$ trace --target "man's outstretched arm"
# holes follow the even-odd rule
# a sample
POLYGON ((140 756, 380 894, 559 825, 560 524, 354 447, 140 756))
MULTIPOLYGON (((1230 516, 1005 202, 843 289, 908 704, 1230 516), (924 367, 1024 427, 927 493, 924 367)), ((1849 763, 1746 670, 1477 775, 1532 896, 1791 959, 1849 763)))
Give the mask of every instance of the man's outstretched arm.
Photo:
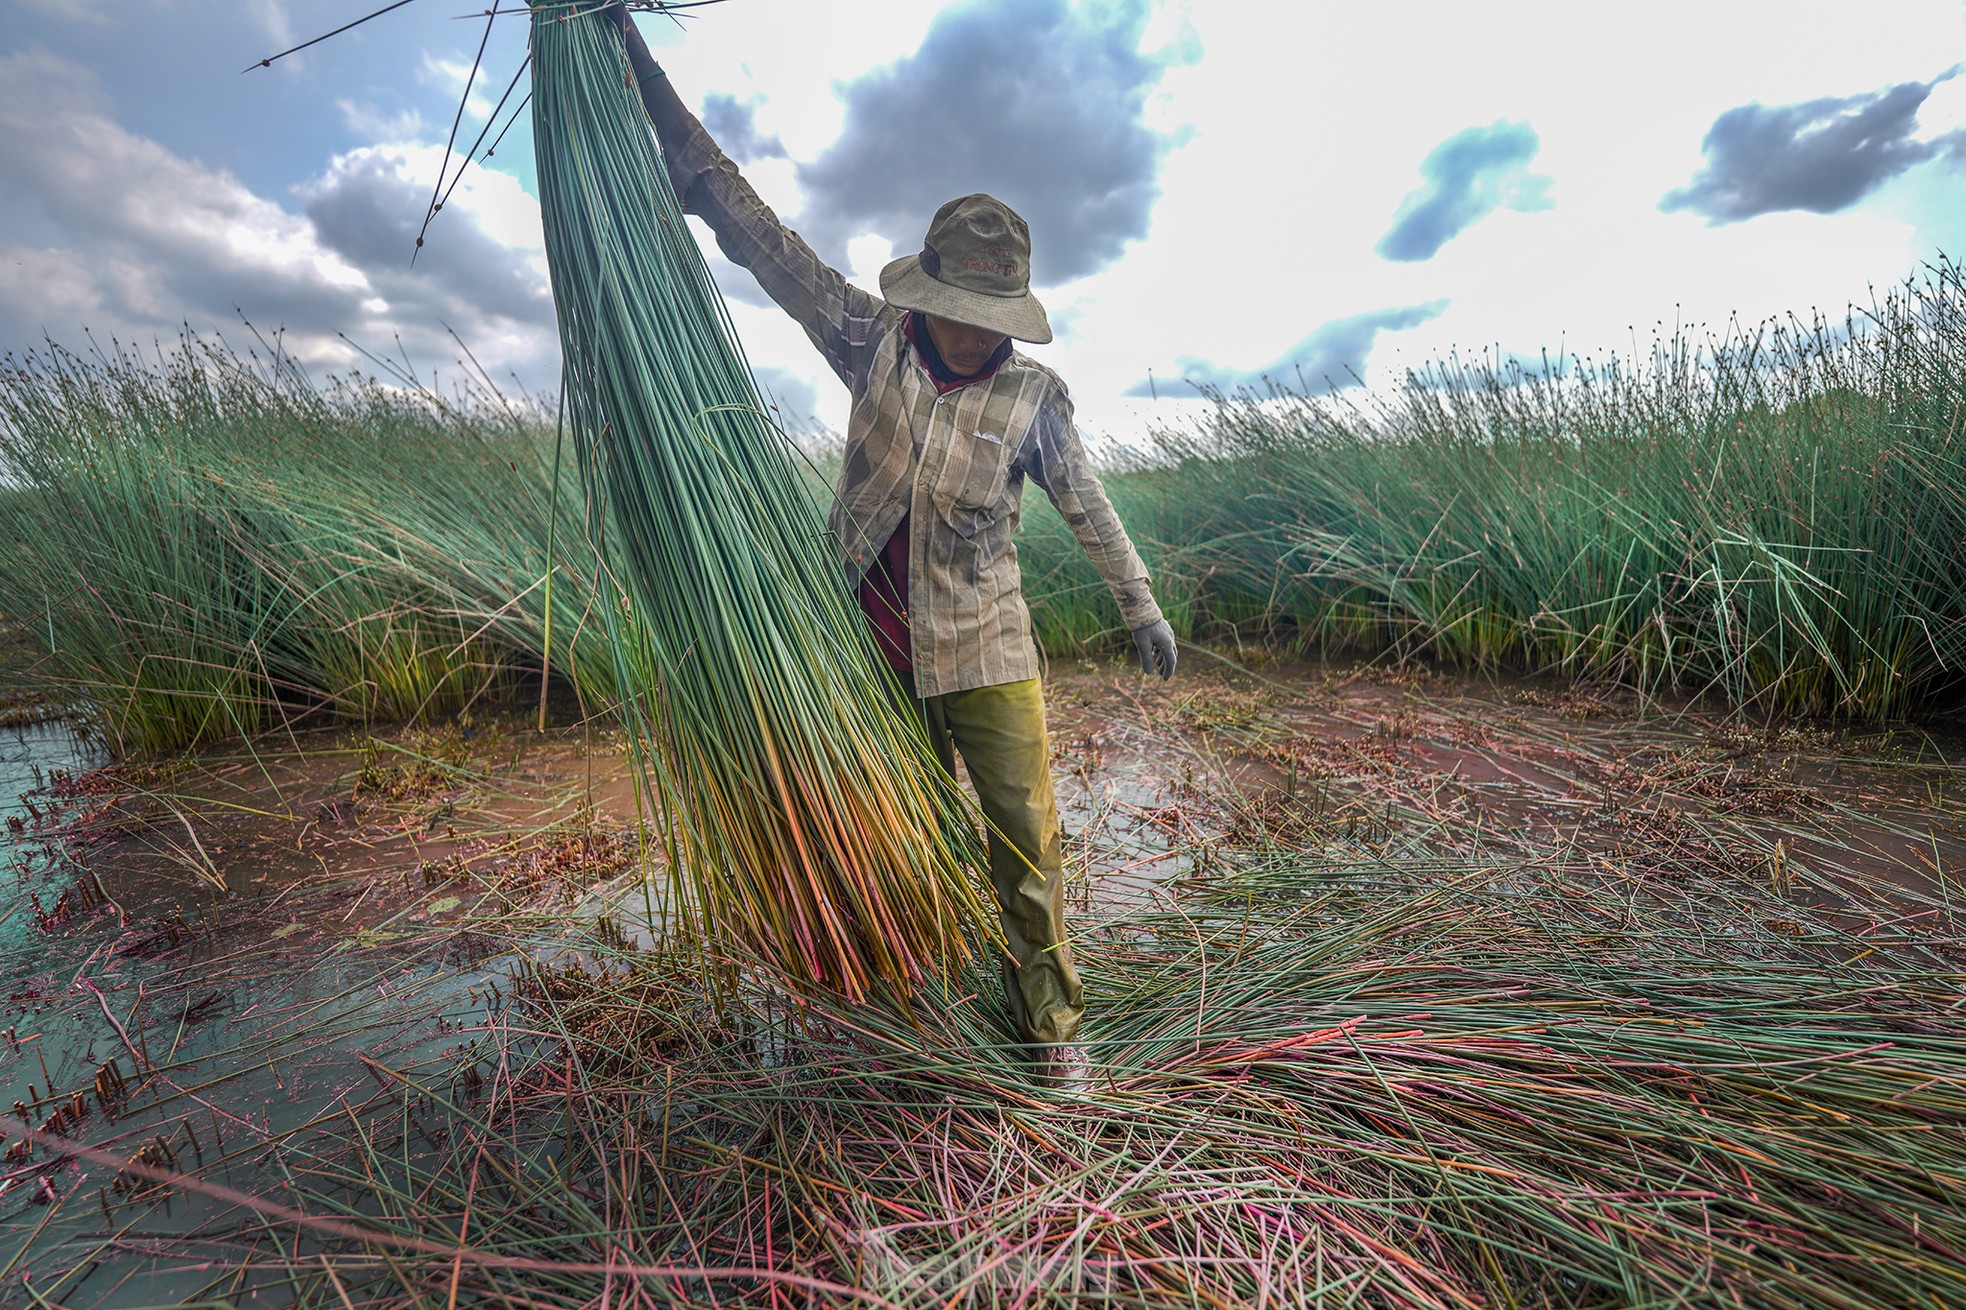
MULTIPOLYGON (((634 23, 627 5, 616 3, 608 11, 622 33, 636 85, 646 111, 666 152, 670 150, 672 142, 679 144, 686 139, 692 127, 700 130, 700 124, 680 99, 634 23)), ((688 197, 678 188, 678 199, 687 204, 688 197)))
POLYGON ((660 142, 671 182, 679 201, 711 227, 725 256, 750 271, 773 300, 801 325, 835 371, 850 387, 866 367, 871 324, 884 302, 849 283, 775 216, 680 98, 637 30, 625 5, 616 4, 608 11, 620 26, 640 96, 660 142))

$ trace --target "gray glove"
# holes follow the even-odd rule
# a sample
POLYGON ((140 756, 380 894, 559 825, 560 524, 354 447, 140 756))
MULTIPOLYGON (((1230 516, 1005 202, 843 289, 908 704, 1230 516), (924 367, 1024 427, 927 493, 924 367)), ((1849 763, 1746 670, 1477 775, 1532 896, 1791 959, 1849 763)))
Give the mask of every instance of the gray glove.
POLYGON ((1133 631, 1132 636, 1140 657, 1143 672, 1150 674, 1157 672, 1163 680, 1170 678, 1175 670, 1177 661, 1176 640, 1168 621, 1161 619, 1133 631))

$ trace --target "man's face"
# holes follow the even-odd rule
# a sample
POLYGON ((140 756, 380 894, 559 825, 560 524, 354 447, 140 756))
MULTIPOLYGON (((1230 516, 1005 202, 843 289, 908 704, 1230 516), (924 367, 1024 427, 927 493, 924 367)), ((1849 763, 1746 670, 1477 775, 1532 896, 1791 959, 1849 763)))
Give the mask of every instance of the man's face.
POLYGON ((931 338, 944 363, 957 375, 967 377, 979 371, 1007 338, 1004 334, 924 313, 924 318, 931 338))

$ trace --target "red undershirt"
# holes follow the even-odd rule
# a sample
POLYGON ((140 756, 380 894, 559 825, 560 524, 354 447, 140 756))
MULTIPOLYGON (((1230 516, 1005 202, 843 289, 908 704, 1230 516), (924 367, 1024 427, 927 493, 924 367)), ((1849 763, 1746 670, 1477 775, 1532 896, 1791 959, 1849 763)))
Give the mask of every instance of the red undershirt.
MULTIPOLYGON (((897 673, 912 673, 912 659, 905 584, 908 577, 910 515, 905 514, 896 529, 863 576, 859 588, 859 603, 873 630, 882 655, 897 673)), ((940 396, 969 383, 983 380, 995 374, 1011 351, 1007 340, 977 374, 959 378, 948 371, 916 311, 904 321, 904 331, 932 385, 940 396)))

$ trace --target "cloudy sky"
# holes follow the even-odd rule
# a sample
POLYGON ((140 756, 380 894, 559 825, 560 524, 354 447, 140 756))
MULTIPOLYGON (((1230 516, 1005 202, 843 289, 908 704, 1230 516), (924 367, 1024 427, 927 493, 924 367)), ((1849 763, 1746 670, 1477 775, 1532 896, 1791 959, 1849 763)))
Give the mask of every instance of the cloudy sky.
MULTIPOLYGON (((997 193, 1031 220, 1036 277, 1059 337, 1033 353, 1065 375, 1089 432, 1122 442, 1195 406, 1195 384, 1377 385, 1446 351, 1597 354, 1644 346, 1656 326, 1844 308, 1966 244, 1966 0, 1561 6, 1150 0, 728 0, 682 23, 645 15, 640 23, 677 84, 778 212, 865 287, 891 255, 911 251, 939 201, 974 189, 997 193)), ((551 391, 557 368, 525 116, 467 173, 414 251, 475 52, 485 55, 457 129, 461 147, 476 139, 524 57, 524 16, 484 19, 481 0, 420 0, 266 69, 255 61, 369 12, 384 0, 0 0, 0 351, 96 337, 145 342, 189 326, 238 338, 242 315, 322 373, 362 364, 351 342, 445 377, 459 366, 453 331, 500 381, 551 391)), ((751 361, 787 411, 841 424, 845 399, 802 336, 738 270, 717 263, 751 361)), ((525 94, 523 79, 490 130, 497 133, 525 94)))

